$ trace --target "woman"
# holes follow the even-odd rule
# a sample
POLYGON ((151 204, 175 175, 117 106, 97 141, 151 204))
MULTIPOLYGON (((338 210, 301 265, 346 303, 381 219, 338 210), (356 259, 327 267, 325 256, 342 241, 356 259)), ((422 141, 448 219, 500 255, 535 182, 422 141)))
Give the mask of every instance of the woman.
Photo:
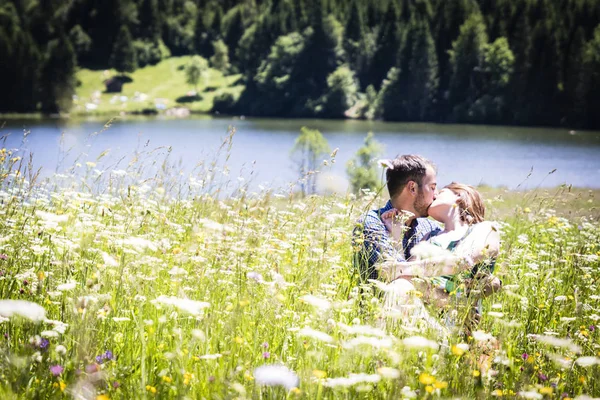
MULTIPOLYGON (((469 298, 475 303, 482 295, 487 295, 486 290, 493 290, 495 286, 489 286, 499 249, 499 233, 492 223, 484 222, 485 206, 478 191, 471 186, 458 183, 452 183, 443 188, 428 209, 429 216, 444 224, 444 230, 428 238, 413 249, 411 258, 405 263, 381 263, 380 274, 392 282, 386 301, 387 307, 395 308, 402 307, 412 292, 422 293, 426 303, 433 303, 438 309, 447 306, 451 299, 455 300, 469 298), (481 296, 470 295, 478 288, 481 296), (436 253, 433 257, 423 258, 428 253, 436 253)), ((381 216, 391 236, 401 242, 403 223, 396 221, 401 213, 397 210, 390 210, 381 216)))

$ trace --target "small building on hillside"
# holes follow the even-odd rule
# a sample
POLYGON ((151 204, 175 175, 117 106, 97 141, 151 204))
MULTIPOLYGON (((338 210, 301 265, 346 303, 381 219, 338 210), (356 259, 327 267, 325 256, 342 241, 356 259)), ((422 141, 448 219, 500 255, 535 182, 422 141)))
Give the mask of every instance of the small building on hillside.
POLYGON ((114 77, 104 81, 104 83, 106 87, 106 93, 121 93, 122 89, 123 83, 120 79, 114 77))

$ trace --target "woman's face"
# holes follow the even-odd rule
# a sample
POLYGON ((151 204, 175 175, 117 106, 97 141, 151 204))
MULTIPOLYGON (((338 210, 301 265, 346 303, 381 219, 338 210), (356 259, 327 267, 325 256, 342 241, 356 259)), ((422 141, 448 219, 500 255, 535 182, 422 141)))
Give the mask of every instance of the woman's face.
POLYGON ((428 211, 430 216, 439 221, 441 221, 450 214, 452 209, 457 207, 457 201, 459 197, 452 190, 444 188, 439 193, 436 198, 430 206, 428 211))

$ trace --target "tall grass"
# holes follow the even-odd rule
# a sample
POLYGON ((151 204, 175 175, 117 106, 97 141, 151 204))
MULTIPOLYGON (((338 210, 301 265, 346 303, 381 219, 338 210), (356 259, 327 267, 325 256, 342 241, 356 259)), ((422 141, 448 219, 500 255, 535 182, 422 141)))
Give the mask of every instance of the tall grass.
MULTIPOLYGON (((0 150, 0 299, 24 300, 44 307, 46 316, 38 322, 29 303, 1 303, 0 312, 0 393, 3 398, 82 398, 89 399, 188 398, 362 398, 499 397, 552 398, 600 396, 598 320, 600 316, 599 272, 600 231, 596 213, 582 209, 568 217, 553 208, 557 197, 515 195, 519 206, 501 216, 502 248, 497 268, 505 290, 484 301, 482 322, 470 338, 455 333, 443 340, 424 331, 380 327, 381 301, 368 286, 360 290, 351 263, 351 231, 358 216, 374 203, 371 197, 315 196, 299 199, 290 190, 251 192, 245 181, 229 177, 226 163, 231 134, 213 160, 200 161, 192 176, 182 176, 169 160, 169 149, 144 150, 132 156, 124 168, 103 170, 102 160, 83 161, 42 182, 34 173, 33 164, 19 158, 19 149, 0 150), (288 371, 255 373, 257 366, 284 365, 288 371)), ((504 199, 497 195, 487 202, 493 213, 504 199)), ((589 209, 599 206, 592 197, 589 209)))

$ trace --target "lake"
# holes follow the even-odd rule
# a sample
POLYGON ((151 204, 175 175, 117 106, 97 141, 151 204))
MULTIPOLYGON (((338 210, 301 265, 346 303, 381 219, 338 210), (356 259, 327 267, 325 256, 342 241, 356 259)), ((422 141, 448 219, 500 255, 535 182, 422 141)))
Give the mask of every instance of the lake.
MULTIPOLYGON (((600 188, 600 132, 570 131, 566 129, 502 127, 468 125, 406 124, 375 121, 217 118, 203 116, 186 119, 148 118, 116 119, 109 128, 103 128, 107 119, 85 120, 65 120, 49 119, 27 120, 7 119, 0 131, 0 136, 6 136, 4 147, 19 148, 23 154, 34 153, 34 166, 41 167, 44 177, 63 170, 77 162, 94 161, 104 150, 110 150, 97 166, 100 170, 125 169, 136 151, 146 151, 146 157, 151 159, 167 153, 167 147, 171 146, 169 159, 185 172, 189 172, 200 162, 214 160, 231 125, 236 130, 226 163, 230 179, 236 180, 239 175, 250 181, 250 187, 286 188, 299 177, 289 153, 302 126, 320 129, 332 149, 339 148, 335 163, 322 169, 319 188, 341 192, 347 190, 346 162, 354 156, 369 131, 374 132, 376 140, 384 145, 383 158, 391 158, 399 154, 418 153, 434 161, 438 167, 438 183, 442 185, 454 181, 480 185, 533 188, 571 184, 576 187, 600 188)), ((219 159, 225 164, 224 148, 219 159)))

